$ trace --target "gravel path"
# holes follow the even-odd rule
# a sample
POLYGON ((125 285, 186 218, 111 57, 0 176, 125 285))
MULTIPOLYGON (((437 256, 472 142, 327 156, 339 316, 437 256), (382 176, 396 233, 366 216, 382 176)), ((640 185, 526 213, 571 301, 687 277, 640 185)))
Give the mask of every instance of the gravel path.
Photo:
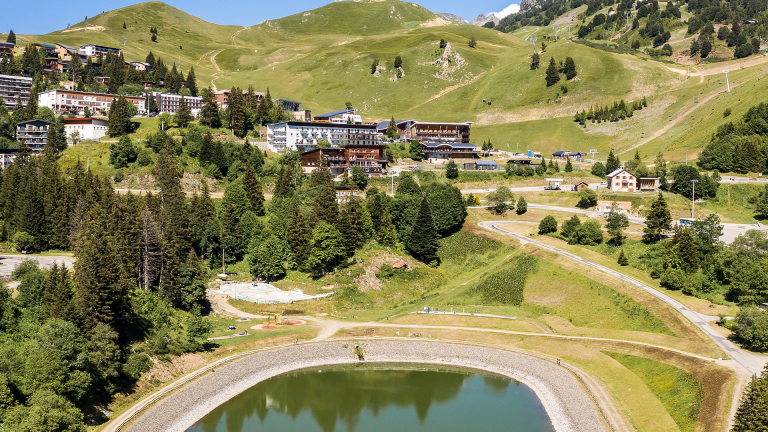
POLYGON ((699 328, 709 337, 729 356, 734 360, 749 374, 760 375, 763 364, 758 364, 752 356, 739 348, 711 327, 704 317, 696 312, 689 309, 680 302, 657 290, 617 271, 611 269, 576 255, 530 238, 501 229, 497 225, 503 225, 506 221, 488 221, 479 223, 480 226, 502 234, 514 237, 521 241, 526 242, 567 257, 611 275, 642 289, 674 308, 686 318, 699 328))
POLYGON ((218 406, 256 384, 271 377, 298 369, 328 365, 351 364, 359 362, 353 350, 355 343, 360 344, 367 362, 384 362, 442 364, 490 371, 522 382, 537 393, 557 432, 593 432, 609 430, 589 395, 576 377, 564 367, 543 359, 515 352, 479 346, 426 341, 366 340, 307 343, 261 351, 221 366, 180 388, 150 408, 124 430, 142 432, 183 431, 218 406))

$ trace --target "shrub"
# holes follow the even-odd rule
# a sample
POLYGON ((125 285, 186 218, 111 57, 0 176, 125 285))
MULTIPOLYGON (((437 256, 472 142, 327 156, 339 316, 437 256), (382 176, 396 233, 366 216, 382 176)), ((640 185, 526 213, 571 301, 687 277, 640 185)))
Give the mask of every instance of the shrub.
POLYGON ((597 199, 598 197, 596 192, 587 188, 585 188, 578 192, 580 199, 576 206, 578 208, 587 209, 585 208, 595 207, 597 204, 597 199))
POLYGON ((593 219, 590 219, 578 227, 570 237, 570 242, 574 244, 585 245, 590 245, 592 246, 601 244, 603 241, 603 234, 599 222, 593 219))
POLYGON ((143 148, 139 153, 137 157, 136 161, 138 165, 144 167, 149 165, 153 163, 153 154, 154 154, 152 150, 148 148, 143 148))
POLYGON ((147 372, 151 369, 152 363, 151 359, 146 354, 140 353, 132 353, 128 358, 126 362, 123 366, 124 373, 129 377, 135 380, 139 379, 142 373, 147 372))
POLYGON ((123 181, 125 177, 124 174, 122 170, 118 170, 115 175, 114 177, 114 181, 115 183, 119 183, 123 181))
POLYGON ((661 275, 660 285, 671 290, 682 290, 684 287, 686 282, 686 278, 685 274, 682 270, 676 269, 668 269, 661 275))
POLYGON ((540 221, 538 234, 544 234, 553 233, 557 231, 557 226, 558 226, 557 222, 553 216, 549 215, 540 221))
POLYGON ((726 108, 724 111, 723 116, 724 118, 729 116, 733 113, 732 112, 731 108, 726 108))
POLYGON ((15 244, 18 251, 30 251, 33 249, 35 241, 35 237, 31 235, 26 232, 21 231, 14 234, 12 238, 13 243, 15 244))
POLYGON ((768 350, 768 313, 764 312, 753 306, 746 306, 741 308, 734 320, 729 324, 729 328, 746 344, 752 349, 760 351, 768 350))
POLYGON ((394 276, 397 270, 392 267, 391 265, 387 264, 382 264, 379 271, 375 274, 378 279, 386 279, 391 277, 394 276))
POLYGON ((580 226, 581 222, 577 215, 574 215, 573 217, 565 221, 562 225, 561 230, 562 234, 566 239, 572 236, 580 226))
POLYGON ((523 293, 527 278, 528 273, 536 270, 537 261, 535 257, 531 256, 524 256, 516 260, 503 266, 499 271, 493 273, 482 280, 473 290, 480 293, 485 301, 488 302, 517 305, 521 304, 524 299, 523 293))

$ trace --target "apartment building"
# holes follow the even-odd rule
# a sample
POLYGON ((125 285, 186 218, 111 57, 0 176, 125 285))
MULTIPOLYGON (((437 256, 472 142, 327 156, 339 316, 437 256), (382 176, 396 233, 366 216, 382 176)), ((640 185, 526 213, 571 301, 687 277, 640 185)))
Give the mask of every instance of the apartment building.
MULTIPOLYGON (((157 92, 153 92, 152 94, 157 104, 160 113, 167 112, 171 114, 175 114, 179 107, 182 96, 177 94, 157 92)), ((186 103, 191 109, 193 116, 197 116, 203 105, 202 98, 203 97, 183 96, 186 103)))
POLYGON ((0 148, 0 168, 3 169, 10 165, 15 161, 17 153, 21 150, 17 149, 0 148))
POLYGON ((116 55, 119 56, 121 52, 121 49, 109 47, 90 44, 81 46, 78 48, 86 55, 92 57, 96 57, 100 54, 105 57, 109 52, 111 52, 116 55))
POLYGON ((474 158, 480 154, 481 149, 472 144, 466 143, 422 143, 422 152, 429 163, 444 163, 451 159, 464 158, 474 158))
POLYGON ((40 119, 28 120, 30 121, 21 122, 16 125, 16 138, 20 145, 25 145, 31 150, 37 152, 42 151, 47 143, 48 132, 48 128, 55 123, 40 119))
POLYGON ((352 109, 346 109, 342 110, 339 110, 324 114, 319 115, 314 117, 314 121, 317 122, 327 123, 344 124, 352 123, 353 124, 362 124, 362 117, 356 114, 356 110, 352 109))
POLYGON ((280 123, 267 125, 267 137, 268 149, 273 152, 282 153, 287 149, 295 151, 305 151, 315 149, 319 140, 326 139, 333 148, 351 144, 358 145, 373 145, 376 141, 377 134, 375 125, 349 124, 339 124, 319 122, 288 121, 280 123))
POLYGON ((319 148, 302 153, 302 166, 305 173, 309 174, 319 166, 321 157, 323 157, 327 160, 329 168, 334 175, 338 176, 346 173, 351 175, 351 169, 356 166, 362 167, 368 177, 380 177, 386 172, 388 163, 385 156, 385 149, 384 145, 374 144, 351 144, 341 147, 319 148))
MULTIPOLYGON (((227 108, 229 101, 229 96, 232 90, 227 89, 214 92, 214 101, 222 108, 227 108)), ((261 92, 254 92, 256 97, 259 102, 265 97, 265 93, 261 92)), ((246 95, 249 91, 243 90, 243 94, 246 95)))
POLYGON ((414 122, 406 122, 404 132, 400 134, 402 139, 413 140, 417 140, 423 143, 468 143, 470 138, 470 130, 473 122, 453 123, 423 122, 416 121, 414 122))
POLYGON ((13 54, 15 46, 15 44, 11 42, 8 42, 0 41, 0 54, 13 54))
POLYGON ((6 75, 0 75, 0 96, 4 101, 8 109, 12 110, 16 103, 18 96, 21 95, 22 103, 25 107, 30 95, 33 79, 30 77, 25 77, 6 75))
MULTIPOLYGON (((94 114, 99 113, 103 114, 108 112, 112 102, 119 95, 75 91, 58 89, 54 89, 39 93, 39 106, 44 106, 49 108, 58 114, 82 114, 85 107, 88 107, 94 114)), ((144 96, 135 96, 125 95, 125 99, 135 105, 139 114, 146 113, 145 102, 144 96)))
POLYGON ((77 132, 77 137, 73 140, 76 142, 87 140, 98 140, 106 135, 108 128, 108 122, 106 119, 86 118, 65 118, 64 121, 66 137, 69 139, 73 133, 77 132))

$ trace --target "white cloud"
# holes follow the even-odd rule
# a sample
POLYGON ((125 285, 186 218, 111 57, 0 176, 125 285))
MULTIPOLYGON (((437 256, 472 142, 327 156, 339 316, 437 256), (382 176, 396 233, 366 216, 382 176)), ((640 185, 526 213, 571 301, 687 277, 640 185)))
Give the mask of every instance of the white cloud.
POLYGON ((510 5, 498 12, 492 12, 485 15, 487 16, 493 13, 497 18, 501 19, 511 14, 519 12, 520 8, 519 4, 510 4, 510 5))

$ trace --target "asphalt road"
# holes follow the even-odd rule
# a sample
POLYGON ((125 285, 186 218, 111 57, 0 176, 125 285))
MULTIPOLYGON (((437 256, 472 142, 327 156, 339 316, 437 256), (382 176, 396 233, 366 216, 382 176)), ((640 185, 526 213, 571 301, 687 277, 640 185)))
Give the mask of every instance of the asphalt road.
POLYGON ((53 266, 54 262, 60 265, 63 263, 68 269, 72 269, 75 259, 70 256, 50 256, 28 255, 0 255, 0 277, 9 277, 15 268, 25 259, 32 259, 38 261, 41 268, 49 268, 53 266))
POLYGON ((681 303, 663 293, 619 272, 565 251, 538 241, 502 229, 497 226, 507 223, 506 221, 479 222, 480 226, 534 245, 567 257, 611 275, 642 289, 673 307, 691 322, 698 327, 734 360, 750 374, 759 375, 762 371, 762 366, 748 353, 740 349, 710 326, 704 316, 687 308, 681 303))

